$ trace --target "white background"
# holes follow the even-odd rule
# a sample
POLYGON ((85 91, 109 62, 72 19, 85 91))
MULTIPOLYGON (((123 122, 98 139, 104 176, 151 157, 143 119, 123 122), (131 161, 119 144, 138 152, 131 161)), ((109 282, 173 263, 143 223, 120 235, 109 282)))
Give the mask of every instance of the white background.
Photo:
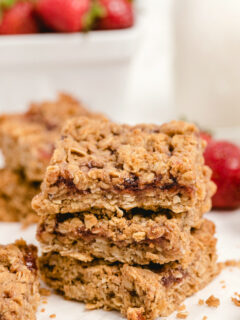
POLYGON ((172 65, 173 55, 172 32, 172 22, 171 18, 172 8, 172 1, 162 0, 142 0, 141 3, 144 9, 145 22, 143 39, 138 54, 135 58, 132 77, 132 86, 130 92, 129 115, 129 121, 134 123, 137 122, 162 122, 170 120, 174 117, 174 111, 172 98, 172 65))

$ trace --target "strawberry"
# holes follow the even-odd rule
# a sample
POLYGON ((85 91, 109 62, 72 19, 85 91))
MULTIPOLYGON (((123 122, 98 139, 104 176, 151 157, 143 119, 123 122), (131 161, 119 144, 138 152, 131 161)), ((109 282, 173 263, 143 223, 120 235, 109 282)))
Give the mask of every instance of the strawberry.
POLYGON ((38 32, 38 26, 36 21, 34 17, 34 6, 32 2, 28 1, 21 1, 5 0, 0 2, 1 6, 0 7, 1 12, 0 19, 0 35, 21 34, 29 34, 38 32))
POLYGON ((211 140, 208 144, 204 155, 206 164, 211 168, 213 172, 212 179, 216 184, 218 189, 216 193, 213 198, 213 207, 221 209, 234 209, 240 207, 240 148, 232 143, 225 141, 217 141, 211 140))
POLYGON ((134 22, 133 6, 131 1, 127 0, 98 0, 98 3, 102 9, 102 17, 99 19, 98 26, 99 29, 120 29, 127 28, 133 26, 134 22))
POLYGON ((56 31, 63 32, 75 32, 80 31, 85 29, 85 20, 89 11, 91 7, 91 0, 38 0, 37 5, 37 12, 46 25, 52 29, 56 31))

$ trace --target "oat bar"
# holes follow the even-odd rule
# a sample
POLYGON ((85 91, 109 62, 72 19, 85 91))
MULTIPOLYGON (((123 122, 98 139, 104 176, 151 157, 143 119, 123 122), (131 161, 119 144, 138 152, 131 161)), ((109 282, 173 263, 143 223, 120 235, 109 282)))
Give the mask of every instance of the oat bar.
POLYGON ((4 246, 0 246, 0 320, 35 320, 36 318, 35 314, 40 300, 37 261, 37 248, 32 245, 27 245, 22 239, 12 244, 4 246))
POLYGON ((32 104, 28 110, 22 114, 8 114, 0 116, 0 147, 2 150, 5 160, 6 167, 12 170, 19 170, 23 171, 27 179, 31 181, 40 181, 43 179, 45 171, 54 150, 56 141, 59 137, 63 123, 68 119, 75 116, 96 116, 83 107, 83 105, 70 96, 64 94, 60 94, 57 100, 53 102, 49 101, 37 104, 37 103, 32 104))
POLYGON ((40 214, 49 214, 79 212, 93 209, 104 209, 114 212, 126 211, 136 208, 154 211, 164 208, 176 213, 185 212, 203 203, 208 203, 208 210, 211 205, 211 197, 215 190, 214 184, 210 181, 211 173, 209 168, 205 166, 203 157, 204 143, 201 139, 198 130, 194 125, 179 121, 173 121, 162 126, 152 125, 142 125, 132 126, 115 124, 105 119, 91 119, 83 117, 70 120, 62 132, 62 138, 59 142, 46 172, 41 194, 36 197, 33 202, 34 209, 40 214))
MULTIPOLYGON (((119 261, 123 263, 134 264, 165 263, 176 260, 183 259, 188 255, 190 248, 191 232, 190 234, 192 220, 190 218, 191 215, 196 218, 197 212, 179 214, 176 218, 172 217, 171 213, 166 210, 158 213, 144 211, 139 209, 128 212, 122 217, 117 217, 107 216, 106 212, 102 213, 98 212, 73 213, 43 216, 38 227, 37 238, 41 245, 43 252, 56 251, 64 256, 70 256, 85 262, 94 260, 96 258, 101 258, 111 262, 119 261)), ((201 215, 198 215, 198 221, 195 221, 194 227, 202 222, 201 215)))
POLYGON ((15 221, 20 221, 24 223, 31 223, 39 221, 37 215, 32 208, 31 205, 32 198, 40 191, 40 182, 29 182, 25 179, 24 175, 20 172, 14 172, 8 169, 1 169, 0 172, 0 221, 10 222, 15 221))
POLYGON ((218 268, 216 262, 216 241, 213 236, 214 230, 214 225, 206 220, 201 229, 195 231, 193 235, 191 251, 187 265, 182 265, 178 262, 174 262, 164 265, 152 264, 148 266, 130 266, 126 264, 116 263, 110 264, 103 260, 95 260, 90 263, 83 263, 76 259, 69 257, 62 257, 59 253, 55 252, 45 253, 42 257, 40 262, 43 279, 53 288, 64 295, 67 298, 85 302, 88 309, 103 308, 107 310, 118 310, 130 320, 152 320, 159 316, 167 316, 177 309, 184 299, 201 289, 211 281, 218 272, 218 268))

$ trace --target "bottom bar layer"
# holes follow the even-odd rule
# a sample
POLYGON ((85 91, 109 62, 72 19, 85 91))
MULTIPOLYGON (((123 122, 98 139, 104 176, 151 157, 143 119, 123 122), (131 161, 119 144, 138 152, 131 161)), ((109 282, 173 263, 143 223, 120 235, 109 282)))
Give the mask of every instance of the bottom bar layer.
POLYGON ((194 231, 188 263, 185 265, 175 262, 162 265, 151 264, 146 267, 140 266, 130 266, 126 264, 117 263, 111 264, 101 260, 95 260, 90 263, 84 263, 70 257, 63 257, 57 252, 44 253, 40 261, 40 265, 42 276, 46 283, 69 299, 73 299, 87 303, 87 309, 103 308, 109 310, 118 310, 130 320, 142 320, 146 319, 150 320, 160 316, 166 316, 172 313, 182 302, 187 297, 198 291, 206 285, 215 277, 218 272, 216 250, 216 240, 214 237, 215 228, 212 222, 205 220, 201 228, 194 231))

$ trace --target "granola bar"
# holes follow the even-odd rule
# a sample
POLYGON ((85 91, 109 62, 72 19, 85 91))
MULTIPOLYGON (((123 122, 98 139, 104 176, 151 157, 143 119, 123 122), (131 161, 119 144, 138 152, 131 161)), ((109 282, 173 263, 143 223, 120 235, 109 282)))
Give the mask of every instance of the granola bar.
POLYGON ((35 314, 40 300, 37 264, 37 248, 32 245, 27 245, 22 239, 12 244, 5 246, 0 246, 0 320, 36 320, 35 314))
POLYGON ((179 121, 173 121, 162 126, 152 125, 142 125, 132 126, 115 124, 105 119, 91 119, 83 117, 70 120, 62 131, 62 138, 59 142, 46 172, 41 194, 33 199, 33 207, 40 214, 67 213, 85 211, 89 211, 93 208, 98 209, 106 209, 113 212, 127 211, 137 207, 147 210, 157 211, 161 208, 168 209, 175 213, 186 212, 201 203, 209 203, 208 210, 210 206, 210 199, 215 190, 214 184, 210 181, 211 174, 210 169, 204 165, 203 152, 205 143, 201 140, 198 129, 194 125, 179 121))
POLYGON ((34 212, 31 206, 31 201, 34 196, 40 191, 40 183, 36 182, 28 182, 25 178, 21 172, 14 172, 8 169, 1 169, 0 172, 0 221, 10 222, 15 221, 20 221, 26 223, 38 222, 37 214, 34 212))
POLYGON ((90 263, 85 263, 71 257, 64 257, 56 252, 44 253, 40 261, 40 267, 43 279, 53 288, 64 295, 67 298, 85 302, 88 309, 103 308, 109 310, 118 310, 130 320, 152 320, 159 316, 167 316, 173 312, 184 300, 187 297, 198 291, 211 281, 218 272, 218 268, 216 262, 216 241, 214 237, 214 224, 206 220, 200 229, 194 231, 191 246, 191 252, 188 263, 183 265, 178 262, 172 262, 164 265, 154 264, 146 266, 130 266, 126 264, 116 263, 107 263, 106 261, 97 259, 90 263))
POLYGON ((68 119, 75 116, 95 116, 87 110, 75 99, 65 94, 60 94, 58 98, 55 102, 44 102, 40 104, 32 104, 26 113, 20 114, 4 115, 0 117, 0 145, 5 159, 6 167, 12 170, 19 170, 23 171, 27 179, 31 181, 42 181, 46 169, 55 147, 55 142, 59 136, 63 123, 68 119))
POLYGON ((116 217, 108 216, 106 212, 102 213, 98 212, 73 213, 43 216, 38 227, 37 238, 41 244, 43 252, 55 251, 59 252, 62 256, 70 256, 85 262, 94 260, 96 258, 101 258, 111 262, 117 261, 130 264, 148 264, 152 262, 162 264, 172 261, 182 259, 187 256, 190 250, 191 228, 191 223, 195 222, 194 226, 201 224, 201 215, 195 212, 179 214, 175 219, 167 209, 157 213, 137 209, 126 213, 121 217, 116 217), (191 216, 196 218, 198 214, 198 221, 191 220, 191 216))

